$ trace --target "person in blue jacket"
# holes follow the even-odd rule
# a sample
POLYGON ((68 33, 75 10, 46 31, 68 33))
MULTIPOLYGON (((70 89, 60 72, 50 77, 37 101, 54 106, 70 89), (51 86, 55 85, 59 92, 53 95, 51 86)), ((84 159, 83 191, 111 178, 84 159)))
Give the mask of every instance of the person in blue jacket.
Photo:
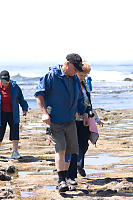
POLYGON ((92 78, 89 76, 87 76, 86 81, 87 81, 89 90, 92 91, 92 78))
POLYGON ((69 154, 78 152, 78 148, 77 131, 75 122, 76 118, 76 112, 79 112, 83 119, 84 126, 88 126, 89 121, 85 112, 86 108, 84 104, 84 99, 81 88, 79 79, 76 75, 77 71, 82 71, 82 58, 77 54, 73 53, 66 56, 66 60, 63 65, 60 65, 56 67, 50 68, 49 72, 45 76, 41 78, 35 94, 36 99, 39 106, 42 112, 42 121, 49 125, 51 130, 51 139, 55 146, 55 163, 59 179, 57 185, 59 192, 64 192, 70 189, 67 184, 66 179, 68 167, 65 162, 65 152, 69 154), (49 114, 47 108, 49 108, 50 111, 49 114))
POLYGON ((22 92, 20 88, 16 83, 15 81, 10 80, 10 75, 8 71, 4 70, 5 71, 1 71, 0 76, 0 146, 2 145, 2 141, 4 137, 7 124, 8 122, 10 129, 10 135, 9 139, 13 142, 13 152, 11 156, 12 159, 18 159, 21 157, 18 151, 19 135, 19 123, 20 119, 19 112, 19 105, 21 106, 23 111, 23 115, 26 116, 28 109, 28 105, 26 101, 24 99, 22 92))

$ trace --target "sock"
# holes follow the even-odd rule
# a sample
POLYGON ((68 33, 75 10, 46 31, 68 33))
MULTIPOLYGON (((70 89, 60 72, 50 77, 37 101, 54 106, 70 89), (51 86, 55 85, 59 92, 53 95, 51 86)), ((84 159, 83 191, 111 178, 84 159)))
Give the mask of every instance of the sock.
POLYGON ((58 173, 57 171, 59 179, 58 182, 65 181, 67 173, 67 171, 59 171, 58 173))

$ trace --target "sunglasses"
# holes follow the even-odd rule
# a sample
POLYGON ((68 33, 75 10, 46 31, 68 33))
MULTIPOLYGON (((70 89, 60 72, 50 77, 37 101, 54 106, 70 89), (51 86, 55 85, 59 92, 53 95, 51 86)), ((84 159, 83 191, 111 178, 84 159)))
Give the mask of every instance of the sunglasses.
POLYGON ((10 81, 5 81, 7 82, 2 82, 3 85, 6 85, 10 83, 10 81))

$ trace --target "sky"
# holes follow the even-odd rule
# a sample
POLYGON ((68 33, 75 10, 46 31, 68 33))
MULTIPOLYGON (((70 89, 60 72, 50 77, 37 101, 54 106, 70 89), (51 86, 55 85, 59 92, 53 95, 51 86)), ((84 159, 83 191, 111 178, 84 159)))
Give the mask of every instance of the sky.
POLYGON ((114 62, 133 61, 133 26, 132 24, 133 14, 132 10, 133 6, 133 0, 0 0, 0 63, 4 63, 8 64, 12 63, 41 62, 51 62, 58 61, 62 62, 68 53, 77 53, 81 55, 83 59, 90 63, 105 62, 114 62))

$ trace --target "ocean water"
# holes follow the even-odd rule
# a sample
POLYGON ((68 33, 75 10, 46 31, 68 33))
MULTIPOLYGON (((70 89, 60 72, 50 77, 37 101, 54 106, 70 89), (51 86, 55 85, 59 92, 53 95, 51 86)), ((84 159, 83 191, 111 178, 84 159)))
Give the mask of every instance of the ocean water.
MULTIPOLYGON (((92 96, 92 103, 94 108, 101 108, 107 110, 119 110, 132 109, 133 107, 133 81, 123 81, 127 78, 129 78, 133 80, 133 65, 100 65, 92 64, 91 67, 91 71, 90 75, 92 79, 92 84, 93 88, 91 96, 92 96)), ((11 79, 15 80, 22 90, 25 98, 28 102, 30 109, 35 109, 39 107, 36 103, 35 96, 34 98, 35 89, 39 81, 39 77, 40 77, 46 74, 50 66, 54 66, 57 64, 55 63, 42 63, 40 64, 32 64, 16 65, 0 66, 0 71, 5 69, 9 71, 11 76, 11 79)))

